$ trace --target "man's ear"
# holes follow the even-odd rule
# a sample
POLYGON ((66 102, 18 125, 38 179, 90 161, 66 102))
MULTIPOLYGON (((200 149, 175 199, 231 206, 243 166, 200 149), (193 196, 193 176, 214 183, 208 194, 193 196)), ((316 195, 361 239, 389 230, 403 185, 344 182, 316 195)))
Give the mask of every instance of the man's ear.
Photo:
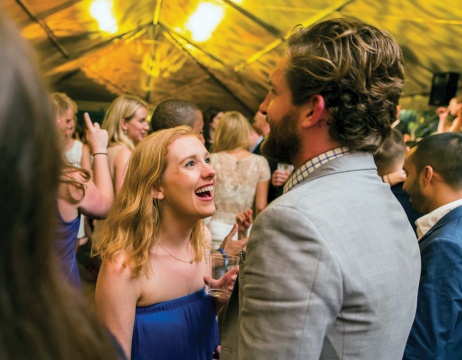
POLYGON ((154 199, 160 200, 164 199, 164 195, 162 189, 155 189, 153 188, 151 192, 153 200, 154 199))
POLYGON ((420 179, 422 183, 423 186, 427 186, 431 181, 434 177, 435 174, 433 169, 431 166, 427 165, 422 170, 420 174, 420 179))
POLYGON ((123 131, 127 131, 127 122, 123 117, 120 122, 120 126, 123 131))
POLYGON ((316 125, 321 126, 321 121, 326 120, 324 115, 325 105, 323 96, 319 94, 314 94, 307 103, 300 106, 300 115, 302 118, 301 124, 302 128, 307 128, 312 127, 316 125))

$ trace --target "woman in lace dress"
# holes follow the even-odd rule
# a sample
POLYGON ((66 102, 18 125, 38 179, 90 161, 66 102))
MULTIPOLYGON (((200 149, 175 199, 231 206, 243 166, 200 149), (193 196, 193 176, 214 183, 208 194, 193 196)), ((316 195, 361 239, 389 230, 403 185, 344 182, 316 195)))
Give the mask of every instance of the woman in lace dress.
POLYGON ((239 112, 233 111, 224 114, 219 123, 217 128, 211 157, 212 165, 216 172, 215 199, 216 211, 208 224, 212 234, 212 250, 216 250, 233 227, 236 215, 250 208, 254 208, 254 214, 258 215, 267 205, 267 196, 270 177, 270 170, 267 160, 262 156, 254 154, 249 151, 250 125, 245 117, 239 112))
POLYGON ((109 137, 108 160, 115 193, 118 193, 124 181, 126 168, 132 152, 138 143, 146 137, 150 128, 147 121, 148 113, 148 106, 146 102, 136 96, 124 95, 114 100, 105 114, 101 128, 107 130, 109 137))

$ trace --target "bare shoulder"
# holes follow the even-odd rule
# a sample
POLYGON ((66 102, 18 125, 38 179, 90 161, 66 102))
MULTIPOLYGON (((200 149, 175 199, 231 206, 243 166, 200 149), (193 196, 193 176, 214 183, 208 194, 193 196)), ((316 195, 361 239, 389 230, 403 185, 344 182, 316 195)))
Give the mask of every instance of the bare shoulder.
POLYGON ((109 279, 114 277, 118 279, 118 281, 129 281, 134 279, 133 273, 129 263, 129 260, 126 253, 123 251, 112 259, 105 259, 102 263, 101 268, 99 273, 99 277, 105 278, 109 278, 109 279))
POLYGON ((117 153, 115 156, 115 162, 122 162, 125 160, 130 158, 132 151, 128 146, 123 146, 117 153))
POLYGON ((104 260, 101 266, 98 277, 95 294, 97 304, 113 299, 110 301, 122 302, 132 304, 134 307, 141 295, 142 281, 142 276, 134 276, 131 268, 126 260, 126 256, 122 254, 111 260, 104 260))

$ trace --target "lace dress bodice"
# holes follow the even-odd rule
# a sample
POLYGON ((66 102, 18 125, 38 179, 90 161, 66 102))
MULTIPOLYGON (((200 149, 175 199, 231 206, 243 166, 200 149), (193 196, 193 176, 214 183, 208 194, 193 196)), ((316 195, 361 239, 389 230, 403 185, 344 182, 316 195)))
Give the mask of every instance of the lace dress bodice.
POLYGON ((245 158, 239 160, 225 152, 211 153, 211 163, 216 172, 216 180, 214 194, 216 211, 211 220, 217 220, 234 225, 236 214, 246 210, 252 208, 258 183, 270 180, 270 169, 267 161, 263 156, 252 154, 245 158))

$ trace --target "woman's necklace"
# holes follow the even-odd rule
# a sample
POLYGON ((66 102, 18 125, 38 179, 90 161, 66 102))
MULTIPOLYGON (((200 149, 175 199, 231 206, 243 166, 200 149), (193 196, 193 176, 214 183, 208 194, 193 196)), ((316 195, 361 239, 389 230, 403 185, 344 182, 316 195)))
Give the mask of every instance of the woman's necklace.
POLYGON ((181 262, 192 264, 193 264, 193 258, 192 258, 188 261, 183 260, 178 258, 172 254, 160 244, 160 241, 158 244, 165 252, 175 259, 181 262))

